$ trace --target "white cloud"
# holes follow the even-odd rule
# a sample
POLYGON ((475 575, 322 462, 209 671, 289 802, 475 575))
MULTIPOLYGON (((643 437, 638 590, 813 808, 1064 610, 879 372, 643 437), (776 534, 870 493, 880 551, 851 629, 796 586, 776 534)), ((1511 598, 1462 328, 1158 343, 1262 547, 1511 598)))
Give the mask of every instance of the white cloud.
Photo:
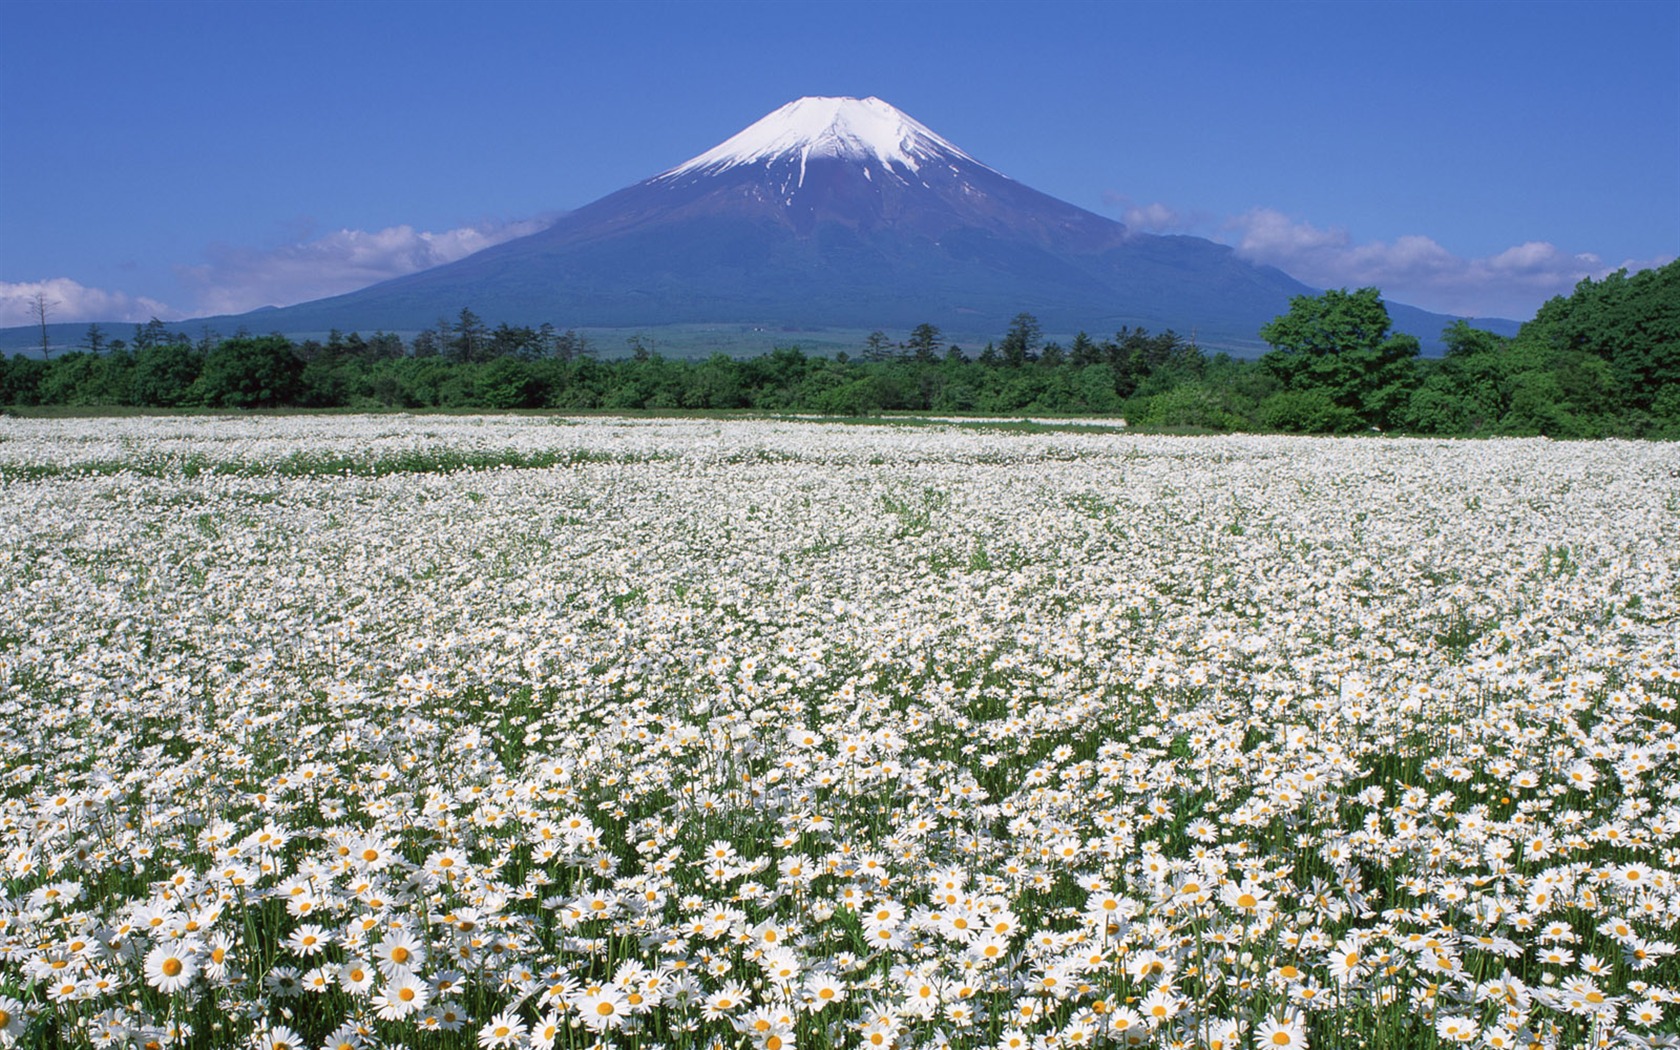
POLYGON ((1183 213, 1161 202, 1141 204, 1124 195, 1110 192, 1103 195, 1104 202, 1120 212, 1122 222, 1132 230, 1151 233, 1165 233, 1182 232, 1204 224, 1208 217, 1199 213, 1183 213))
POLYGON ((482 224, 436 232, 418 231, 407 224, 373 231, 347 229, 265 250, 222 245, 208 248, 206 265, 176 267, 177 276, 194 292, 195 303, 190 310, 177 309, 153 298, 89 287, 65 277, 18 283, 0 282, 0 328, 36 324, 35 295, 45 293, 49 306, 48 323, 133 321, 142 323, 155 316, 164 320, 241 312, 267 305, 281 306, 351 291, 384 280, 450 262, 506 240, 536 232, 549 224, 551 217, 523 221, 482 224))
POLYGON ((1132 231, 1151 233, 1197 233, 1231 244, 1244 259, 1276 267, 1305 283, 1320 287, 1379 287, 1387 299, 1449 314, 1527 320, 1550 297, 1569 294, 1582 278, 1598 279, 1622 267, 1632 272, 1668 263, 1674 255, 1610 263, 1594 253, 1571 253, 1545 241, 1530 241, 1481 258, 1458 255, 1428 236, 1412 234, 1385 241, 1358 242, 1346 227, 1322 227, 1263 206, 1223 221, 1206 213, 1183 211, 1162 202, 1141 203, 1111 190, 1102 199, 1132 231))
POLYGON ((1427 236, 1405 235, 1390 241, 1355 242, 1345 227, 1321 228, 1269 208, 1256 208, 1225 223, 1224 232, 1232 237, 1239 256, 1276 267, 1306 283, 1321 287, 1379 287, 1385 298, 1449 314, 1527 320, 1551 296, 1569 293, 1582 278, 1599 278, 1623 266, 1631 271, 1666 264, 1673 256, 1608 264, 1593 253, 1568 253, 1547 242, 1528 242, 1485 257, 1458 256, 1427 236))
POLYGON ((45 294, 48 310, 48 324, 102 321, 123 321, 144 322, 155 316, 167 320, 179 318, 182 314, 162 302, 143 296, 132 296, 122 292, 87 287, 70 278, 58 277, 38 281, 9 283, 0 281, 0 328, 37 324, 36 295, 45 294))
POLYGON ((238 313, 268 305, 279 306, 345 293, 388 279, 447 263, 504 241, 538 231, 548 225, 546 218, 504 223, 490 223, 438 232, 418 231, 406 224, 373 231, 342 229, 322 236, 264 250, 222 245, 211 246, 207 265, 177 267, 178 276, 196 292, 196 313, 203 315, 238 313))
POLYGON ((1142 207, 1132 207, 1125 210, 1124 221, 1129 226, 1158 232, 1166 230, 1182 228, 1183 220, 1177 213, 1159 202, 1154 202, 1142 207))

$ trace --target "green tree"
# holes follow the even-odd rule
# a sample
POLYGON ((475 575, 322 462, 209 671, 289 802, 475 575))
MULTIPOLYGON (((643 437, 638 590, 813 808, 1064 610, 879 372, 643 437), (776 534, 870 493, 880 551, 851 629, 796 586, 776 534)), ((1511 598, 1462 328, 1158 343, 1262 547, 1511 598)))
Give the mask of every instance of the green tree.
POLYGON ((417 332, 412 341, 412 353, 415 358, 429 358, 439 356, 440 351, 435 334, 430 328, 417 332))
POLYGON ((1519 332, 1517 341, 1540 341, 1555 352, 1587 354, 1607 363, 1615 408, 1650 411, 1660 393, 1680 382, 1680 259, 1660 268, 1642 271, 1631 277, 1622 269, 1598 281, 1583 279, 1570 296, 1550 299, 1519 332))
POLYGON ((875 330, 870 333, 866 339, 862 357, 864 361, 873 362, 886 360, 894 356, 890 342, 883 330, 875 330))
POLYGON ((1493 332, 1476 328, 1463 319, 1458 319, 1442 330, 1441 337, 1446 347, 1446 358, 1457 360, 1467 359, 1479 354, 1497 353, 1506 346, 1507 340, 1493 332))
POLYGON ((180 344, 166 344, 139 350, 133 354, 134 366, 130 376, 129 397, 132 403, 147 406, 170 407, 182 404, 198 377, 205 359, 191 348, 180 344))
POLYGON ((1318 296, 1295 296, 1288 312, 1263 325, 1259 334, 1274 349, 1261 357, 1262 363, 1278 380, 1285 391, 1318 391, 1368 426, 1389 427, 1396 423, 1417 380, 1418 341, 1411 335, 1390 335, 1391 321, 1378 289, 1370 286, 1351 293, 1345 289, 1328 291, 1318 296))
POLYGON ((295 355, 293 345, 283 336, 277 335, 226 340, 204 358, 202 370, 193 385, 188 401, 206 406, 252 408, 294 404, 302 391, 303 362, 295 355))
POLYGON ((123 399, 121 389, 111 390, 107 381, 106 358, 81 351, 73 351, 51 362, 39 385, 39 398, 43 404, 88 405, 120 403, 123 399))
POLYGON ((488 354, 492 358, 512 356, 529 361, 544 356, 541 338, 537 331, 528 326, 514 327, 503 322, 490 334, 488 354))
POLYGON ((488 359, 489 332, 483 321, 469 308, 463 307, 452 327, 453 337, 449 344, 451 356, 454 360, 465 362, 478 362, 488 359))
POLYGON ((1359 429, 1362 422, 1354 411, 1336 403, 1324 388, 1283 390, 1273 394, 1258 405, 1259 420, 1266 428, 1295 433, 1324 434, 1350 433, 1359 429))
POLYGON ((49 369, 48 362, 18 354, 12 357, 0 381, 0 403, 19 405, 32 405, 40 403, 40 387, 49 369))
POLYGON ((1220 392, 1199 381, 1187 381, 1175 385, 1163 392, 1147 399, 1143 412, 1137 422, 1146 426, 1180 429, 1209 430, 1229 430, 1236 422, 1223 407, 1220 392))
POLYGON ((1001 356, 1004 364, 1010 367, 1019 367, 1035 359, 1042 336, 1042 328, 1037 318, 1029 313, 1023 312, 1016 315, 1000 345, 1001 356))
POLYGON ((1094 363, 1077 368, 1074 374, 1074 389, 1079 402, 1076 410, 1104 414, 1119 411, 1121 400, 1115 389, 1113 371, 1104 364, 1094 363))
POLYGON ((683 401, 684 407, 707 409, 720 409, 744 407, 746 403, 741 384, 741 369, 737 362, 726 354, 717 352, 700 364, 687 369, 687 387, 683 401))
MULTIPOLYGON (((592 357, 595 351, 585 336, 570 328, 554 337, 553 354, 556 359, 565 362, 592 357)), ((655 349, 652 339, 645 339, 639 334, 631 337, 630 344, 633 358, 640 354, 652 354, 655 349)))
POLYGON ((1260 329, 1259 336, 1277 351, 1293 355, 1291 364, 1301 367, 1315 359, 1335 356, 1346 351, 1379 346, 1389 333, 1391 321, 1377 287, 1366 287, 1350 293, 1345 289, 1327 291, 1318 296, 1299 295, 1292 298, 1288 313, 1275 318, 1260 329))
POLYGON ((168 331, 167 325, 154 315, 143 325, 136 325, 134 334, 133 347, 138 350, 165 343, 177 341, 176 337, 168 331))
POLYGON ((401 337, 396 334, 379 331, 367 340, 365 354, 370 361, 379 361, 396 359, 405 356, 405 349, 401 337))
POLYGON ((1423 433, 1463 435, 1490 434, 1501 428, 1501 420, 1508 414, 1515 376, 1538 367, 1550 368, 1534 350, 1514 352, 1509 340, 1494 333, 1474 327, 1460 319, 1443 329, 1442 340, 1446 347, 1445 356, 1423 373, 1421 383, 1413 392, 1403 413, 1403 425, 1410 430, 1423 433))
POLYGON ((515 409, 534 408, 542 405, 545 393, 544 385, 533 371, 530 362, 514 356, 502 356, 483 367, 478 378, 477 387, 480 403, 489 408, 498 409, 515 409))
POLYGON ((1081 330, 1076 334, 1068 352, 1068 362, 1076 368, 1083 368, 1102 362, 1102 353, 1099 344, 1093 341, 1085 331, 1081 330))
POLYGON ((933 324, 924 322, 913 329, 907 341, 907 346, 916 362, 931 363, 938 359, 939 346, 942 336, 941 330, 933 324))

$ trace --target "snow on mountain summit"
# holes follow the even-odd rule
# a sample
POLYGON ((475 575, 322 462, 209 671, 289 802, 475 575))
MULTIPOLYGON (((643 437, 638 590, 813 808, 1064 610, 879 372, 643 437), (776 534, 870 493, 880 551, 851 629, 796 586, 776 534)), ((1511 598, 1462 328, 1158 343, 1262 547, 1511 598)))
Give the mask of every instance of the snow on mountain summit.
POLYGON ((797 159, 802 167, 809 158, 826 157, 877 161, 889 170, 896 166, 916 172, 925 161, 958 159, 977 164, 971 157, 913 118, 878 98, 805 97, 783 106, 717 146, 658 176, 662 180, 694 172, 716 172, 742 165, 771 162, 780 158, 797 159))

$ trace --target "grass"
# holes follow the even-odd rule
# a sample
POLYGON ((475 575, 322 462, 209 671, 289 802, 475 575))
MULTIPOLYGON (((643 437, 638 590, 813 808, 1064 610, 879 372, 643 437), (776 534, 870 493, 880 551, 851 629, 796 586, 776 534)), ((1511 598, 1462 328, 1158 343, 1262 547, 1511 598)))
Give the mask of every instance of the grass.
POLYGON ((273 461, 212 458, 204 454, 143 456, 120 460, 94 460, 65 464, 0 464, 0 482, 129 475, 156 478, 238 477, 261 478, 381 477, 410 474, 448 474, 508 469, 523 470, 572 467, 587 463, 644 461, 645 457, 578 449, 534 452, 499 451, 473 452, 439 449, 372 455, 295 453, 273 461))

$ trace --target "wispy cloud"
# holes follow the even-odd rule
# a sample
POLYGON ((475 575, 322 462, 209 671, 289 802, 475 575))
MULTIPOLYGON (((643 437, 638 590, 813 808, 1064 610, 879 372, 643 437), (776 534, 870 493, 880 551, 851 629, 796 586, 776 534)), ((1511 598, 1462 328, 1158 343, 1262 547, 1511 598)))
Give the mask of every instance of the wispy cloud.
POLYGON ((242 312, 268 305, 282 306, 351 291, 374 283, 453 261, 512 238, 535 232, 551 224, 551 215, 530 220, 485 223, 432 233, 404 225, 372 231, 344 229, 266 249, 224 245, 210 246, 205 264, 176 267, 176 275, 190 291, 193 305, 183 310, 149 297, 90 287, 66 277, 14 283, 0 282, 0 328, 37 323, 35 296, 43 292, 49 305, 48 323, 166 320, 242 312))
POLYGON ((1244 259, 1276 267, 1305 283, 1320 287, 1379 287, 1385 298, 1448 314, 1526 320, 1550 297, 1569 293, 1582 278, 1600 278, 1621 267, 1633 271, 1666 264, 1675 256, 1611 261, 1591 252, 1570 252, 1544 241, 1530 241, 1487 256, 1465 256, 1453 252, 1429 236, 1413 234, 1389 240, 1358 241, 1346 227, 1317 225, 1271 208, 1257 208, 1222 221, 1205 213, 1183 211, 1160 202, 1141 204, 1114 192, 1103 198, 1129 228, 1147 233, 1197 233, 1231 244, 1244 259))
POLYGON ((389 279, 450 262, 501 242, 538 231, 552 221, 544 218, 510 222, 496 222, 429 233, 404 224, 375 231, 345 229, 268 249, 215 245, 206 252, 209 261, 203 265, 177 267, 177 275, 195 292, 197 314, 207 315, 237 313, 268 305, 281 306, 344 293, 389 279))
POLYGON ((1104 202, 1120 213, 1121 221, 1131 229, 1141 232, 1161 234, 1185 232, 1205 225, 1210 217, 1200 212, 1182 212, 1160 202, 1140 203, 1127 196, 1111 192, 1103 195, 1104 202))
POLYGON ((12 283, 0 282, 0 328, 37 324, 36 295, 45 295, 48 324, 94 321, 123 321, 144 322, 155 316, 167 320, 182 316, 181 312, 155 299, 102 289, 87 287, 70 278, 58 277, 44 280, 12 283))
POLYGON ((1664 264, 1674 257, 1610 262, 1591 252, 1571 253, 1543 241, 1530 241, 1488 256, 1468 257, 1453 253, 1428 236, 1406 234, 1391 241, 1358 242, 1342 227, 1323 228, 1268 208, 1257 208, 1228 221, 1223 228, 1242 257, 1276 267, 1307 283, 1324 287, 1378 286, 1388 298, 1451 314, 1528 319, 1548 297, 1569 293, 1582 278, 1599 278, 1623 266, 1631 271, 1664 264))

